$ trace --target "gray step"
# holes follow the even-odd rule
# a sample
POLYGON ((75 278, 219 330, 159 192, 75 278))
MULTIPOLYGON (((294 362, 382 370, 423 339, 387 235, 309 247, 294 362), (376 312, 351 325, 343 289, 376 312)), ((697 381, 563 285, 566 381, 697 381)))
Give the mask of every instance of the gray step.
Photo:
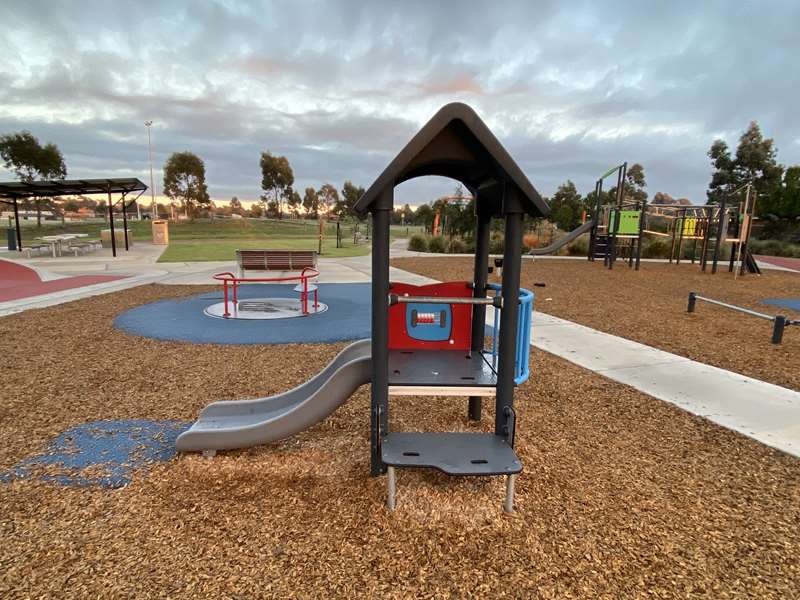
POLYGON ((449 475, 467 476, 512 475, 522 471, 522 465, 514 450, 502 437, 489 433, 433 432, 413 432, 407 433, 391 432, 381 442, 381 454, 384 464, 395 467, 427 467, 437 469, 449 475))

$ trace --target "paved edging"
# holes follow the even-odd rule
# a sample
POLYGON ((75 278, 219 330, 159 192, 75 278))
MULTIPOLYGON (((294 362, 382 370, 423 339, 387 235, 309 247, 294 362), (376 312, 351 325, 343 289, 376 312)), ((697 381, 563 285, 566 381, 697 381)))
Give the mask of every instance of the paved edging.
POLYGON ((48 307, 89 297, 123 290, 158 281, 167 273, 161 272, 131 276, 109 282, 99 283, 81 287, 4 302, 0 303, 0 317, 6 316, 32 309, 48 307))

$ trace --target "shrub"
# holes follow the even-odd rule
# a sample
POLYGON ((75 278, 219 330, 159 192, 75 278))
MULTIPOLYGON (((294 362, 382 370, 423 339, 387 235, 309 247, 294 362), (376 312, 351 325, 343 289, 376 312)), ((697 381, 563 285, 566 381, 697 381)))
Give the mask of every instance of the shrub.
POLYGON ((491 236, 489 247, 490 254, 504 254, 504 238, 502 234, 497 233, 491 236))
POLYGON ((655 258, 668 259, 670 254, 671 247, 671 243, 665 240, 657 239, 643 246, 641 254, 642 258, 655 258))
POLYGON ((447 248, 447 242, 443 236, 435 236, 431 237, 428 243, 428 251, 434 253, 445 253, 447 248))
POLYGON ((588 255, 588 242, 584 237, 580 237, 567 245, 567 253, 571 256, 584 256, 588 255))
POLYGON ((455 254, 462 254, 467 252, 467 247, 464 241, 457 238, 453 238, 450 242, 448 248, 448 253, 455 254))
POLYGON ((538 248, 540 244, 539 238, 533 234, 529 233, 524 235, 523 240, 523 246, 529 250, 531 249, 538 248))
POLYGON ((421 234, 415 234, 411 236, 408 245, 408 250, 412 251, 423 252, 428 252, 428 244, 427 240, 425 236, 421 234))

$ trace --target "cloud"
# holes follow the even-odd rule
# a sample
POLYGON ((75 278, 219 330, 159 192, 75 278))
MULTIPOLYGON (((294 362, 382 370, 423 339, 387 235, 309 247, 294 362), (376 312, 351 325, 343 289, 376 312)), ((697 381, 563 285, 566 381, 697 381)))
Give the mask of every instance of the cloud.
MULTIPOLYGON (((486 2, 323 2, 315 3, 170 0, 144 3, 106 2, 56 3, 32 0, 7 9, 0 46, 0 133, 25 128, 62 148, 72 177, 115 175, 147 176, 145 119, 154 119, 153 138, 157 166, 173 151, 193 150, 205 160, 212 196, 254 198, 259 194, 258 154, 264 149, 288 156, 294 168, 297 188, 350 179, 366 187, 416 131, 444 103, 457 100, 471 104, 497 134, 543 194, 551 194, 561 182, 571 178, 582 192, 590 191, 598 174, 623 160, 644 163, 651 193, 659 191, 703 201, 710 169, 705 153, 714 137, 723 134, 731 145, 750 120, 758 120, 766 134, 775 138, 782 163, 800 163, 800 114, 794 106, 800 75, 794 64, 800 48, 795 25, 800 17, 800 4, 787 1, 756 5, 718 1, 661 3, 529 2, 504 3, 501 10, 486 2)), ((406 183, 398 191, 398 201, 420 202, 452 190, 453 183, 432 178, 406 183)))

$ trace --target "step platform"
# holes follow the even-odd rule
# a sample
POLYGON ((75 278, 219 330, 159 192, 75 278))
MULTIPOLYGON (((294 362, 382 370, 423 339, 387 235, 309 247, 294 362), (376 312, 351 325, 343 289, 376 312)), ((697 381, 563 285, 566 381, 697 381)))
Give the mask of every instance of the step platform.
POLYGON ((382 461, 386 464, 394 467, 418 468, 427 467, 437 469, 449 475, 462 476, 492 476, 516 474, 522 471, 522 465, 513 448, 500 436, 490 433, 432 432, 392 432, 382 439, 381 446, 382 461))
POLYGON ((381 459, 387 466, 387 483, 388 487, 387 506, 391 512, 396 508, 396 468, 435 468, 449 475, 462 476, 506 476, 506 494, 503 506, 505 512, 510 513, 514 512, 514 492, 516 476, 522 471, 522 465, 514 450, 502 437, 488 433, 432 432, 391 432, 381 440, 381 459))

